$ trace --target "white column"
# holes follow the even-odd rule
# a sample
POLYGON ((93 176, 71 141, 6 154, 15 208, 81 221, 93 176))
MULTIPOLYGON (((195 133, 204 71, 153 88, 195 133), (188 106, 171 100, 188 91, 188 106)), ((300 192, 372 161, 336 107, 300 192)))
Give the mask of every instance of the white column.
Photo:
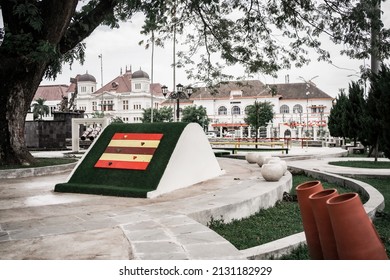
POLYGON ((72 152, 78 152, 79 150, 79 137, 80 137, 79 133, 79 129, 80 123, 75 121, 77 120, 74 117, 72 120, 72 152))

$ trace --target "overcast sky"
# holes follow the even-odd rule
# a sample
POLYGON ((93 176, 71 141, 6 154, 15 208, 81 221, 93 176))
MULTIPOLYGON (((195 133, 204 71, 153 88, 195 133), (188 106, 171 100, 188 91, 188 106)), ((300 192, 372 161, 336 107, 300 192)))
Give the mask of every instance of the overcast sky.
MULTIPOLYGON (((58 75, 57 80, 43 80, 41 85, 52 84, 69 84, 70 78, 87 72, 95 77, 98 83, 99 89, 103 79, 103 85, 109 82, 120 74, 121 68, 124 73, 126 68, 132 67, 133 72, 140 69, 145 70, 151 77, 151 50, 139 45, 138 42, 147 38, 139 33, 143 18, 139 15, 134 17, 131 22, 122 24, 120 28, 112 30, 106 27, 99 28, 93 32, 91 36, 85 40, 86 46, 86 59, 84 65, 80 65, 77 61, 70 70, 68 65, 64 65, 62 74, 58 75), (98 58, 101 53, 102 59, 98 58), (103 76, 101 70, 103 67, 103 76)), ((260 74, 253 77, 264 83, 284 83, 286 75, 288 75, 290 83, 302 82, 301 77, 306 80, 311 80, 314 76, 313 82, 322 90, 335 98, 338 94, 340 88, 347 88, 351 80, 357 80, 359 73, 359 66, 365 64, 370 67, 370 60, 360 61, 352 60, 348 57, 339 55, 339 51, 340 47, 324 41, 323 44, 329 47, 331 52, 333 65, 323 62, 317 62, 314 56, 312 62, 307 66, 297 69, 286 70, 278 72, 278 78, 274 78, 260 74)), ((167 43, 164 49, 157 47, 155 49, 154 68, 154 81, 168 86, 169 90, 172 90, 173 82, 173 71, 171 67, 173 60, 172 44, 167 43)), ((176 84, 181 82, 184 86, 198 81, 187 81, 185 72, 181 69, 176 69, 176 84)), ((382 11, 386 11, 382 18, 386 26, 390 28, 390 19, 389 15, 390 7, 390 2, 388 1, 382 5, 382 11)), ((236 76, 240 76, 244 74, 238 66, 236 70, 236 76)), ((179 43, 176 50, 180 49, 179 43)))

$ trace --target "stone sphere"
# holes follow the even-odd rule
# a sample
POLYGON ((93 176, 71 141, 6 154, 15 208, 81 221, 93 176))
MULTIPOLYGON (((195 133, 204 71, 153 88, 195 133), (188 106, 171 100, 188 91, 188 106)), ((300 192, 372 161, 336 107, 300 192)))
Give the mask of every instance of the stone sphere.
POLYGON ((282 176, 283 176, 284 172, 284 170, 281 164, 277 163, 266 163, 268 164, 263 164, 263 166, 261 168, 261 174, 263 178, 267 181, 279 181, 282 176))
POLYGON ((267 158, 273 157, 271 155, 265 154, 260 154, 257 159, 257 163, 260 167, 264 164, 264 160, 267 158))
POLYGON ((271 160, 267 163, 278 164, 279 164, 283 167, 284 173, 283 171, 283 176, 287 171, 287 165, 286 161, 282 160, 278 159, 280 160, 273 160, 275 159, 271 160))
POLYGON ((280 158, 278 157, 268 156, 270 157, 266 157, 264 160, 263 164, 267 164, 270 160, 280 160, 280 158))
POLYGON ((257 163, 258 155, 258 153, 247 153, 245 157, 245 159, 246 159, 248 163, 252 164, 253 163, 257 163))

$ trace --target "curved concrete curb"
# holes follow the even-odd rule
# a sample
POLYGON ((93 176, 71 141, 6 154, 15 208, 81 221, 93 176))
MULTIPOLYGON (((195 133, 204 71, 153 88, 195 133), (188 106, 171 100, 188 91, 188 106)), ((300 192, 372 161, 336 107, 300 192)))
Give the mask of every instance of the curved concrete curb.
POLYGON ((9 170, 0 170, 0 179, 7 179, 22 178, 34 176, 40 176, 52 174, 56 174, 69 171, 73 169, 76 166, 77 162, 73 162, 75 163, 70 163, 66 164, 50 166, 33 168, 7 169, 9 170))
MULTIPOLYGON (((309 170, 307 169, 295 167, 289 167, 290 171, 303 172, 308 175, 319 180, 321 180, 350 188, 355 191, 361 193, 369 198, 368 200, 364 205, 366 212, 371 219, 375 218, 375 213, 379 210, 383 210, 385 206, 384 203, 384 198, 382 194, 369 184, 350 178, 343 177, 343 176, 325 172, 309 170)), ((269 243, 243 250, 240 252, 248 259, 262 260, 272 258, 278 258, 283 255, 287 254, 300 245, 306 243, 304 231, 269 243)))

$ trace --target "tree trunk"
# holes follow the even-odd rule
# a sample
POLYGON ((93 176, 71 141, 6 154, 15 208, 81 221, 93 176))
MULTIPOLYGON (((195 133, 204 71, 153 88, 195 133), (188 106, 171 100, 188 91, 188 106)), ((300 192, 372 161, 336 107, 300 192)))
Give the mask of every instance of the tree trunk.
POLYGON ((0 140, 0 165, 4 165, 19 164, 28 165, 35 160, 28 150, 26 146, 24 134, 25 126, 25 119, 36 91, 42 79, 45 68, 44 62, 26 65, 20 61, 11 58, 1 63, 7 63, 10 67, 1 67, 2 71, 0 74, 0 128, 1 135, 0 140))
MULTIPOLYGON (((57 69, 56 65, 61 63, 61 56, 73 49, 81 42, 92 33, 94 29, 106 20, 111 21, 114 16, 114 8, 121 2, 116 0, 96 1, 90 1, 90 9, 81 16, 74 18, 76 8, 80 0, 53 0, 49 1, 30 1, 33 8, 28 11, 21 10, 26 9, 28 1, 1 1, 4 24, 8 31, 9 36, 4 41, 0 50, 0 165, 21 164, 30 164, 34 159, 27 149, 24 137, 25 119, 36 91, 46 70, 52 66, 48 73, 55 76, 57 69), (38 26, 39 20, 43 23, 42 27, 38 26)), ((135 5, 139 8, 140 4, 135 5)))
POLYGON ((366 157, 371 157, 374 149, 374 145, 371 145, 369 149, 368 156, 366 157))

